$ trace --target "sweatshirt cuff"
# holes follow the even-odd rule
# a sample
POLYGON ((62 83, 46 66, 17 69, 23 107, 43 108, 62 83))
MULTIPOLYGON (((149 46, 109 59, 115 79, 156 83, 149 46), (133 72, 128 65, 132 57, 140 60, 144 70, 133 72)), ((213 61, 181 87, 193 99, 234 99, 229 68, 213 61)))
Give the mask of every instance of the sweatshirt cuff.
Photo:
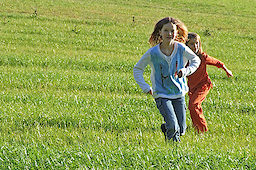
POLYGON ((143 90, 144 93, 147 93, 151 90, 153 89, 149 86, 149 87, 143 90))

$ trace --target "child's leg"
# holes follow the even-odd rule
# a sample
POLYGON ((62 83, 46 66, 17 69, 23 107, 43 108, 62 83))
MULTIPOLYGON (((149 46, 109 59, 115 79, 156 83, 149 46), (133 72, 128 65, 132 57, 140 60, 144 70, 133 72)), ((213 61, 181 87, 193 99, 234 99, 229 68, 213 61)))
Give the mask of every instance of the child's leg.
POLYGON ((197 88, 194 92, 190 93, 189 94, 189 107, 191 117, 193 124, 199 133, 200 130, 202 133, 208 131, 207 123, 203 113, 202 106, 203 105, 201 105, 204 100, 209 92, 210 88, 211 87, 207 84, 206 84, 201 87, 202 88, 197 88))
POLYGON ((157 98, 156 101, 157 107, 164 118, 164 119, 166 123, 167 134, 167 138, 170 140, 172 137, 173 139, 173 141, 180 141, 180 130, 177 118, 176 117, 172 103, 173 102, 169 99, 157 98))
POLYGON ((176 116, 178 120, 178 122, 180 129, 180 134, 181 136, 185 134, 186 128, 186 110, 185 97, 181 97, 181 98, 173 100, 172 99, 172 104, 173 104, 176 116))

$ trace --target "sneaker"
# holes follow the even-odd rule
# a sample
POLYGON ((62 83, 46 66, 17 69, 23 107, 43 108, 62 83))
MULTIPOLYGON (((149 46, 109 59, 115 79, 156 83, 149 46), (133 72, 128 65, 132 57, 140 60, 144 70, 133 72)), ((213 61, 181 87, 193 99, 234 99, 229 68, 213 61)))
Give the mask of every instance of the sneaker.
POLYGON ((165 142, 167 140, 167 136, 166 132, 167 130, 165 124, 161 124, 161 129, 164 134, 165 138, 165 142))

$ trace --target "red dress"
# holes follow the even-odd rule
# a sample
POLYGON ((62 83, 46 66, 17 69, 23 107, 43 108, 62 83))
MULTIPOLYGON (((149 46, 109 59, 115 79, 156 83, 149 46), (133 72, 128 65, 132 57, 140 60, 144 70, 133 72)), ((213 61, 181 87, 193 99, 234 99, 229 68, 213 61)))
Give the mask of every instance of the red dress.
POLYGON ((203 114, 202 105, 201 105, 204 100, 206 96, 209 92, 210 88, 212 88, 212 84, 210 79, 206 70, 206 65, 211 65, 215 66, 219 68, 223 68, 224 64, 220 61, 214 58, 209 56, 205 53, 200 54, 199 56, 201 60, 201 63, 198 69, 192 75, 188 76, 188 80, 189 94, 188 92, 189 98, 189 108, 192 121, 193 125, 199 133, 201 131, 202 133, 208 131, 207 123, 205 118, 203 114))

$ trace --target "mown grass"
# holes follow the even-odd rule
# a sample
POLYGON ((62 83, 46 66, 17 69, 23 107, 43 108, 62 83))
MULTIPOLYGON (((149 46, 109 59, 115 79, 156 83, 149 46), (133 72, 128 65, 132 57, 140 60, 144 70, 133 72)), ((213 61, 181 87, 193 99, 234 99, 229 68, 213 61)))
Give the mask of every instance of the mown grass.
MULTIPOLYGON (((152 168, 165 169, 256 169, 255 133, 255 86, 256 71, 255 62, 255 9, 256 3, 252 1, 233 1, 229 0, 212 2, 197 0, 192 2, 188 1, 121 1, 112 0, 104 1, 100 0, 94 1, 73 0, 55 1, 46 0, 22 1, 6 0, 0 3, 0 103, 0 169, 73 169, 77 168, 86 169, 148 169, 152 168), (224 71, 213 67, 207 68, 214 85, 203 105, 210 131, 203 135, 195 134, 191 124, 191 120, 187 111, 187 121, 188 127, 186 135, 182 137, 182 142, 178 144, 166 143, 159 127, 163 120, 156 107, 152 97, 143 94, 133 79, 132 69, 141 56, 149 48, 148 39, 157 20, 166 16, 172 16, 180 19, 187 25, 188 29, 201 35, 204 50, 210 55, 219 59, 225 63, 227 67, 233 71, 234 77, 230 79, 226 77, 224 71)), ((144 76, 149 83, 150 71, 148 67, 144 76)))

